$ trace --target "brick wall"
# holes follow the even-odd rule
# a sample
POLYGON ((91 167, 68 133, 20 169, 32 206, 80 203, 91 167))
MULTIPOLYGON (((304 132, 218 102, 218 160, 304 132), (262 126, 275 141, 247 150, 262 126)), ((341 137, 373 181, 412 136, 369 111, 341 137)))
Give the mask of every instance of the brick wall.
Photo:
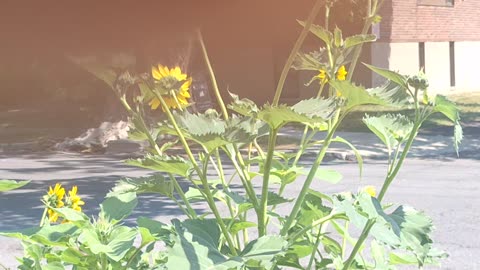
POLYGON ((417 6, 417 0, 385 0, 381 13, 383 19, 380 25, 380 41, 400 42, 459 41, 480 41, 480 0, 455 0, 454 7, 422 6, 417 6))

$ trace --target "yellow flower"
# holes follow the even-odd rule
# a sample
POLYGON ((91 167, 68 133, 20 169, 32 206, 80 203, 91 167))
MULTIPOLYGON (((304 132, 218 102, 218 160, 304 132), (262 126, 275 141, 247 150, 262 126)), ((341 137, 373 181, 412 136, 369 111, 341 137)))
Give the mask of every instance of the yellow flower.
MULTIPOLYGON (((179 107, 184 108, 189 104, 188 100, 191 96, 189 91, 191 86, 192 80, 191 78, 188 78, 186 74, 182 73, 181 69, 177 66, 173 68, 169 68, 161 65, 156 66, 152 67, 152 76, 155 80, 162 90, 168 91, 171 94, 162 95, 162 97, 169 108, 174 108, 174 109, 179 107)), ((161 103, 159 99, 155 97, 149 103, 149 104, 153 110, 157 109, 161 103)))
MULTIPOLYGON (((65 193, 65 189, 60 185, 62 184, 57 183, 53 189, 50 185, 47 195, 46 204, 47 202, 47 207, 58 208, 60 208, 64 206, 63 197, 64 199, 65 193)), ((56 222, 58 219, 58 213, 57 213, 50 209, 47 210, 50 222, 56 222)))
POLYGON ((346 76, 348 73, 346 70, 345 66, 343 64, 338 70, 336 76, 337 74, 337 79, 341 81, 346 80, 346 76))
POLYGON ((367 193, 372 197, 376 197, 376 188, 373 186, 367 186, 363 188, 362 191, 367 193))
POLYGON ((328 77, 325 70, 320 68, 319 73, 316 77, 320 79, 320 81, 322 84, 328 82, 328 77))
POLYGON ((82 210, 81 206, 85 204, 85 202, 81 200, 81 199, 77 194, 77 186, 73 186, 71 190, 68 193, 68 197, 67 202, 69 207, 76 211, 77 211, 81 212, 82 210))

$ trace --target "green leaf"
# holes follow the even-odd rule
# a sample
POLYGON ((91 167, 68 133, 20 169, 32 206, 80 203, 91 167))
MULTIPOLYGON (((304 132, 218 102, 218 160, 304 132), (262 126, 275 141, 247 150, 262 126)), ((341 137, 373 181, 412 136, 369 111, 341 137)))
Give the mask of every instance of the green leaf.
MULTIPOLYGON (((320 50, 307 53, 298 52, 291 67, 296 70, 301 70, 314 71, 319 72, 319 70, 327 70, 328 64, 328 56, 325 49, 321 48, 320 50)), ((311 83, 307 84, 308 85, 311 83)))
POLYGON ((84 254, 76 249, 70 247, 66 249, 61 253, 60 257, 63 262, 79 266, 85 266, 85 263, 84 254))
POLYGON ((67 242, 69 238, 76 234, 78 228, 75 225, 66 223, 68 224, 62 224, 51 226, 46 226, 42 227, 39 231, 34 234, 30 236, 30 239, 34 241, 45 245, 54 246, 66 246, 68 242, 67 242))
POLYGON ((260 266, 261 265, 268 269, 272 266, 276 256, 280 256, 284 254, 287 248, 288 243, 285 238, 279 236, 275 236, 271 235, 269 236, 263 236, 257 239, 250 242, 240 254, 243 260, 254 260, 260 262, 260 266))
MULTIPOLYGON (((318 168, 316 172, 314 177, 317 179, 328 182, 334 184, 335 184, 341 181, 343 177, 338 171, 332 169, 328 169, 318 168)), ((308 171, 303 171, 303 174, 306 175, 310 172, 308 171)))
POLYGON ((181 223, 181 226, 193 235, 192 240, 200 242, 205 245, 213 249, 218 248, 220 242, 220 238, 221 232, 218 224, 215 219, 202 219, 204 220, 196 219, 187 219, 181 223))
POLYGON ((66 268, 62 265, 62 263, 61 262, 50 262, 46 265, 42 266, 42 270, 62 270, 66 268))
POLYGON ((156 193, 164 195, 170 198, 173 196, 173 184, 170 180, 166 180, 161 174, 155 174, 150 176, 131 179, 132 178, 126 178, 122 179, 113 187, 112 191, 107 194, 107 197, 109 197, 121 194, 133 192, 137 194, 148 193, 156 193))
POLYGON ((3 192, 20 188, 24 186, 30 182, 31 181, 23 181, 5 180, 0 180, 0 192, 3 192))
POLYGON ((133 193, 126 193, 113 196, 106 199, 100 206, 101 210, 105 215, 108 219, 115 221, 122 221, 125 217, 129 216, 138 203, 137 199, 136 194, 132 192, 133 193))
MULTIPOLYGON (((176 225, 178 236, 174 238, 175 244, 171 247, 168 248, 168 261, 166 264, 167 269, 196 269, 200 270, 209 269, 224 269, 226 270, 233 267, 219 266, 223 263, 227 262, 227 258, 223 255, 215 248, 208 244, 208 240, 204 240, 200 237, 196 237, 191 233, 182 229, 180 224, 177 220, 176 225)), ((242 264, 239 261, 234 267, 238 267, 242 264)))
POLYGON ((151 235, 157 239, 157 240, 161 240, 168 243, 170 242, 170 236, 172 235, 172 231, 170 226, 161 222, 145 217, 138 217, 137 222, 139 229, 147 229, 151 235))
POLYGON ((232 102, 228 107, 234 111, 242 115, 247 116, 251 116, 256 114, 259 110, 256 104, 252 101, 246 98, 240 99, 238 95, 229 92, 230 96, 231 96, 233 101, 232 102))
POLYGON ((137 230, 124 226, 119 226, 114 229, 109 237, 109 241, 108 246, 111 249, 106 253, 109 258, 117 262, 123 259, 125 255, 132 246, 135 239, 137 235, 137 230))
POLYGON ((433 108, 433 112, 437 112, 441 113, 447 117, 451 121, 454 123, 454 137, 453 135, 454 148, 458 157, 459 153, 459 146, 463 138, 463 132, 462 128, 460 124, 460 117, 459 110, 455 103, 449 100, 445 96, 437 95, 435 99, 435 103, 433 108))
POLYGON ((377 117, 375 116, 370 116, 366 115, 363 119, 363 121, 366 125, 384 144, 387 148, 390 156, 393 148, 402 143, 408 138, 413 130, 414 125, 406 116, 399 114, 394 115, 392 114, 386 114, 377 117))
POLYGON ((89 218, 83 213, 70 208, 52 208, 52 210, 59 213, 65 219, 69 221, 74 223, 76 226, 80 227, 84 224, 88 222, 89 222, 89 218))
POLYGON ((180 157, 174 156, 168 156, 164 155, 160 156, 147 154, 144 158, 140 159, 130 159, 126 161, 126 164, 138 167, 145 168, 161 172, 171 173, 179 176, 188 177, 191 173, 193 166, 190 162, 180 157))
MULTIPOLYGON (((318 25, 312 24, 310 28, 310 32, 311 32, 327 44, 331 45, 332 43, 333 36, 331 32, 327 30, 323 27, 318 25)), ((305 27, 305 22, 301 21, 298 21, 298 23, 304 27, 305 27)))
POLYGON ((291 107, 284 105, 274 106, 266 105, 262 110, 258 112, 257 117, 268 124, 273 129, 277 129, 286 124, 291 122, 304 123, 315 123, 324 122, 332 116, 335 109, 335 103, 330 99, 327 100, 323 99, 314 99, 303 100, 291 107))
POLYGON ((393 71, 377 67, 363 63, 363 64, 376 73, 382 76, 387 79, 392 81, 399 85, 403 88, 406 89, 408 88, 407 77, 393 71))
POLYGON ((377 41, 376 40, 377 38, 375 35, 371 34, 368 34, 364 35, 354 35, 346 38, 345 41, 344 45, 345 49, 347 49, 364 43, 377 41))
POLYGON ((437 112, 441 113, 454 123, 455 123, 460 120, 459 111, 459 110, 455 103, 449 100, 444 96, 440 95, 436 95, 435 100, 434 111, 437 112))
POLYGON ((256 223, 247 221, 243 221, 235 220, 229 230, 229 231, 232 235, 236 235, 239 232, 245 229, 253 227, 256 227, 257 225, 256 223))

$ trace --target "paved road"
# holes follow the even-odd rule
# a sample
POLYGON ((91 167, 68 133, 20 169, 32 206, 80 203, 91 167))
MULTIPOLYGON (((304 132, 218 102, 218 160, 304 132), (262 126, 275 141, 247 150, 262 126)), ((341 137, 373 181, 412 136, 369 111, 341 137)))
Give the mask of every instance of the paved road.
MULTIPOLYGON (((433 237, 439 248, 446 250, 451 256, 443 262, 441 269, 480 269, 480 214, 478 210, 480 203, 480 155, 476 154, 478 143, 467 150, 463 158, 457 159, 450 155, 441 159, 436 152, 430 152, 423 156, 414 152, 401 171, 387 196, 386 201, 405 203, 426 211, 433 219, 437 227, 433 237)), ((39 200, 48 187, 59 181, 68 187, 72 185, 77 185, 87 204, 85 208, 88 214, 94 214, 99 210, 95 208, 102 201, 103 197, 120 177, 133 177, 145 175, 148 171, 127 166, 121 163, 122 157, 116 156, 92 156, 58 153, 44 153, 31 155, 8 155, 0 156, 0 176, 5 179, 32 179, 32 183, 19 190, 0 195, 0 231, 24 228, 36 225, 42 213, 42 206, 39 200)), ((344 180, 339 184, 333 185, 322 182, 315 183, 313 188, 329 193, 351 190, 356 190, 363 185, 381 185, 386 166, 381 160, 367 159, 365 163, 363 180, 359 179, 357 166, 353 161, 335 160, 327 162, 326 166, 336 169, 344 175, 344 180)), ((166 221, 181 214, 175 205, 153 196, 142 196, 138 207, 129 222, 133 222, 137 216, 143 215, 166 221)), ((0 237, 0 263, 13 268, 15 264, 14 256, 23 253, 17 241, 0 237)), ((301 185, 297 184, 288 189, 287 197, 294 197, 301 185)), ((368 146, 372 152, 382 152, 375 146, 368 146)), ((356 139, 355 134, 343 134, 356 139)), ((202 205, 197 205, 197 209, 204 209, 202 205)), ((440 143, 432 139, 431 144, 440 143)))

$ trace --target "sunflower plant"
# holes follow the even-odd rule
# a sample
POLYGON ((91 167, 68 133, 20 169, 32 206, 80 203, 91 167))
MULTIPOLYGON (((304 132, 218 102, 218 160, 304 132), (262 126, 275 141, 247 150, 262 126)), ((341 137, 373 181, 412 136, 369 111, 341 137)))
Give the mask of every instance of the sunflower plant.
MULTIPOLYGON (((428 82, 422 72, 409 76, 365 64, 370 69, 386 79, 383 85, 368 89, 351 81, 363 44, 375 41, 376 37, 368 33, 371 25, 380 21, 378 11, 383 1, 367 0, 363 31, 356 35, 344 37, 341 29, 329 27, 330 9, 337 1, 317 0, 306 21, 298 21, 303 28, 282 71, 272 102, 260 106, 246 98, 231 93, 231 102, 227 105, 221 96, 201 33, 197 32, 198 42, 204 58, 218 106, 201 113, 190 112, 192 78, 179 67, 153 63, 148 73, 136 74, 128 66, 112 69, 93 61, 73 60, 110 86, 128 113, 131 125, 130 136, 133 140, 147 141, 151 147, 143 158, 126 160, 127 164, 158 172, 154 176, 121 180, 107 196, 96 219, 87 218, 78 211, 81 204, 74 191, 69 192, 68 208, 59 208, 59 202, 66 192, 55 187, 46 199, 53 212, 71 223, 49 226, 48 232, 68 231, 70 235, 55 236, 68 242, 67 248, 47 257, 47 261, 63 267, 72 265, 78 269, 362 269, 394 269, 398 265, 418 265, 436 264, 446 254, 434 248, 430 234, 433 228, 432 221, 424 213, 409 206, 384 201, 386 193, 399 172, 421 126, 431 115, 440 113, 454 123, 454 145, 456 150, 463 136, 456 105, 441 95, 429 96, 428 82), (363 164, 362 158, 353 144, 335 134, 342 121, 364 105, 414 109, 415 115, 389 114, 364 117, 363 122, 384 143, 388 153, 387 172, 382 187, 366 186, 358 191, 327 194, 311 188, 313 181, 339 182, 343 177, 339 172, 325 169, 322 165, 331 142, 344 143, 355 152, 361 175, 363 164), (135 209, 137 193, 154 193, 173 201, 184 214, 183 220, 175 219, 168 225, 146 218, 139 218, 136 228, 121 225, 121 221, 135 209), (293 105, 280 104, 280 99, 287 74, 292 69, 316 73, 307 84, 315 84, 319 89, 312 96, 293 105), (277 140, 282 129, 292 123, 303 126, 303 136, 295 152, 287 152, 277 149, 277 140), (309 34, 316 36, 324 44, 317 51, 301 52, 302 43, 309 34), (294 198, 285 197, 284 191, 292 184, 303 186, 294 198), (313 23, 320 10, 325 10, 325 25, 317 25, 313 23), (301 160, 307 150, 314 153, 314 160, 306 164, 301 160), (208 212, 198 212, 193 203, 200 201, 208 207, 208 212), (323 141, 314 140, 314 135, 324 134, 323 141), (181 188, 180 181, 188 183, 188 189, 181 188), (141 244, 133 244, 134 238, 141 239, 141 244), (226 166, 233 169, 234 173, 226 173, 226 166), (163 248, 153 249, 156 243, 162 244, 163 248)), ((39 237, 38 232, 24 237, 37 245, 51 246, 54 241, 46 236, 39 237), (45 238, 51 242, 37 242, 45 238)))

